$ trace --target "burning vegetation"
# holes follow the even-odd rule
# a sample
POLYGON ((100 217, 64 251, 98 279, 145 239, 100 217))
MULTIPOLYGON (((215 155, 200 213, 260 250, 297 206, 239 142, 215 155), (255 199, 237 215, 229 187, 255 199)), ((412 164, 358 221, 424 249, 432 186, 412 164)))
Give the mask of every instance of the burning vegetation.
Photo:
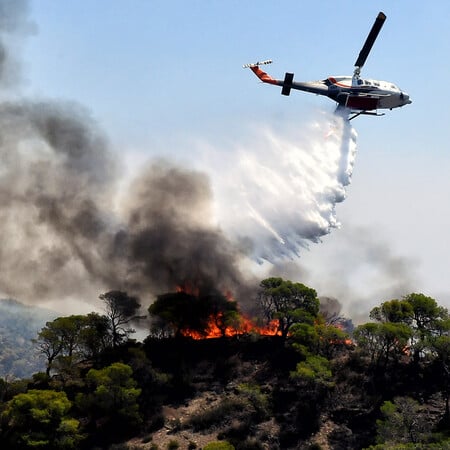
POLYGON ((153 321, 152 331, 157 335, 181 337, 190 337, 194 339, 203 339, 223 337, 230 337, 253 333, 261 335, 279 335, 278 320, 273 320, 265 325, 260 325, 261 319, 247 317, 240 309, 238 304, 230 294, 226 295, 222 294, 216 290, 211 290, 204 292, 200 289, 188 285, 184 287, 179 286, 175 292, 159 295, 156 300, 148 309, 153 321))
MULTIPOLYGON (((300 283, 296 283, 280 278, 267 278, 261 282, 258 292, 254 295, 255 307, 255 315, 250 317, 240 309, 238 302, 234 300, 231 294, 224 295, 216 290, 209 290, 205 291, 189 283, 184 286, 178 286, 175 292, 159 295, 148 310, 152 320, 152 332, 155 336, 164 337, 189 337, 197 340, 224 337, 233 337, 254 334, 264 336, 277 336, 284 340, 298 328, 301 324, 313 327, 325 326, 325 320, 323 315, 319 313, 319 301, 315 290, 300 283)), ((327 327, 344 332, 343 318, 333 315, 334 319, 342 321, 333 325, 327 323, 327 327)), ((335 339, 335 343, 342 342, 339 337, 332 338, 330 334, 326 339, 335 339)))

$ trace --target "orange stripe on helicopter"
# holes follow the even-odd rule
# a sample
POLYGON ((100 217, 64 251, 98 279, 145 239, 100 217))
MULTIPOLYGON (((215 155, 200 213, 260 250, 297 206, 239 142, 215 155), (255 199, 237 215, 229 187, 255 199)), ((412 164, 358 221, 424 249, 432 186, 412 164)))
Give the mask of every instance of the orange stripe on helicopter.
POLYGON ((273 78, 265 72, 260 69, 259 66, 253 66, 255 67, 250 67, 250 68, 256 75, 262 81, 266 83, 275 84, 277 84, 277 80, 273 78))

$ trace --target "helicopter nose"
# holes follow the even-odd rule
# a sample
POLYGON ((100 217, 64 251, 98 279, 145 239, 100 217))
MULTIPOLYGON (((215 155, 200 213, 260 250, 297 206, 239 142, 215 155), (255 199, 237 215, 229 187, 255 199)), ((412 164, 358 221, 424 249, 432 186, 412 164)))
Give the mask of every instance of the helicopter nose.
POLYGON ((403 103, 403 105, 410 104, 412 103, 412 101, 407 93, 403 92, 401 92, 400 97, 403 103))

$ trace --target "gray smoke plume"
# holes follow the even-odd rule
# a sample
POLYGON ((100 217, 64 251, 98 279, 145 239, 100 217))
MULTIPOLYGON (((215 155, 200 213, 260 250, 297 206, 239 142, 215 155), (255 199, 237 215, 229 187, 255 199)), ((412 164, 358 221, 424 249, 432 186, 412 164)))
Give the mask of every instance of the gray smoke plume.
POLYGON ((211 222, 211 193, 207 177, 199 172, 185 170, 160 162, 149 166, 133 183, 120 212, 113 210, 120 173, 106 142, 85 110, 72 104, 29 103, 5 104, 0 107, 0 153, 2 161, 0 184, 0 231, 3 241, 0 251, 0 286, 4 294, 27 299, 84 296, 106 289, 125 289, 143 295, 169 289, 188 283, 206 289, 214 287, 234 290, 244 283, 237 267, 239 253, 211 222))
POLYGON ((222 290, 239 287, 244 283, 237 266, 241 254, 212 222, 212 194, 208 177, 200 172, 180 169, 165 162, 158 162, 149 166, 145 172, 132 184, 128 198, 126 215, 127 227, 117 235, 119 253, 126 252, 125 258, 128 266, 128 283, 140 289, 147 287, 165 287, 190 284, 203 289, 218 288, 222 290))
POLYGON ((86 283, 86 273, 92 279, 105 279, 108 266, 103 258, 102 250, 108 237, 110 203, 114 165, 103 139, 93 126, 86 125, 87 113, 81 108, 66 104, 26 102, 0 105, 0 153, 2 161, 0 183, 0 232, 3 238, 0 253, 1 273, 1 290, 8 295, 18 295, 27 299, 76 294, 76 289, 86 283))
MULTIPOLYGON (((240 254, 211 222, 211 192, 207 177, 197 172, 185 170, 160 162, 149 166, 133 183, 128 193, 122 196, 123 202, 117 207, 117 194, 123 173, 119 170, 121 166, 87 110, 73 103, 21 101, 0 104, 0 234, 2 239, 0 249, 0 294, 31 302, 66 300, 94 302, 100 293, 112 289, 130 290, 132 294, 148 297, 189 283, 203 289, 218 288, 237 292, 239 286, 245 285, 237 267, 240 254)), ((7 94, 13 79, 18 80, 18 62, 14 57, 24 37, 34 30, 28 19, 28 0, 0 0, 0 85, 7 94)))

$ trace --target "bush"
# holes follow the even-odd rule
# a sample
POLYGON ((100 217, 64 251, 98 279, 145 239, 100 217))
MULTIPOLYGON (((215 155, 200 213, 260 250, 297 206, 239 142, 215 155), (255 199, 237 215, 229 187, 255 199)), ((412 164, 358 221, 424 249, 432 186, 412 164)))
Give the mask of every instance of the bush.
POLYGON ((180 444, 175 440, 171 440, 167 445, 167 450, 177 450, 180 446, 180 444))
POLYGON ((194 414, 191 418, 188 423, 195 431, 205 430, 213 426, 218 425, 224 422, 240 411, 244 410, 248 406, 246 402, 238 398, 223 399, 218 405, 200 413, 194 414))
POLYGON ((204 448, 203 446, 203 450, 235 450, 235 447, 228 442, 226 441, 216 441, 208 443, 204 448))

